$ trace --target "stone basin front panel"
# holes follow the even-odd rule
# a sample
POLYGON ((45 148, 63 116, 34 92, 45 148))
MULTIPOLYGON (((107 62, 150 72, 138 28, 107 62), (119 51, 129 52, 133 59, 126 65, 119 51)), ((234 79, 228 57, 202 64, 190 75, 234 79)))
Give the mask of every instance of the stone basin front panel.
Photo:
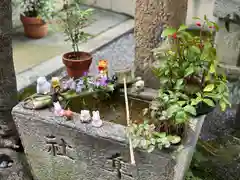
POLYGON ((150 154, 142 151, 135 151, 135 155, 136 165, 131 165, 129 155, 129 148, 127 144, 127 138, 124 126, 108 122, 105 122, 101 128, 95 128, 88 124, 83 124, 78 120, 78 116, 75 116, 73 121, 67 121, 60 117, 56 117, 48 110, 43 110, 35 111, 23 109, 20 103, 13 110, 13 116, 19 132, 27 157, 29 163, 32 169, 33 174, 36 180, 120 180, 168 180, 173 179, 174 173, 174 169, 176 162, 170 153, 156 152, 150 154))

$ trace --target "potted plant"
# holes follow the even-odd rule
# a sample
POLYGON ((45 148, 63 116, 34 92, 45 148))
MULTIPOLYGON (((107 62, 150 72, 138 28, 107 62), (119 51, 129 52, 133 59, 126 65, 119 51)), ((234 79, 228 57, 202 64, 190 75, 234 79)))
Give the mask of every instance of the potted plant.
POLYGON ((220 106, 223 112, 230 104, 228 100, 229 93, 227 85, 227 81, 224 74, 217 72, 216 68, 218 64, 216 56, 216 49, 213 38, 213 32, 218 30, 217 24, 208 20, 205 15, 204 20, 196 17, 199 22, 195 24, 201 28, 199 36, 191 35, 187 30, 188 26, 182 25, 179 29, 171 28, 166 28, 163 32, 163 36, 169 44, 163 48, 161 46, 153 51, 157 59, 160 57, 160 61, 164 63, 159 67, 156 67, 154 71, 162 84, 159 90, 158 97, 152 101, 150 108, 143 111, 146 116, 144 123, 135 123, 130 128, 130 134, 133 139, 133 146, 142 148, 152 152, 157 147, 161 149, 164 148, 168 148, 173 144, 178 144, 184 136, 185 129, 186 125, 191 118, 195 118, 201 115, 204 115, 213 110, 216 105, 220 106), (210 32, 208 37, 202 37, 202 31, 204 28, 208 28, 210 32))
POLYGON ((24 28, 24 32, 27 37, 36 39, 41 38, 47 35, 48 31, 48 27, 47 20, 51 18, 55 10, 55 1, 53 0, 22 0, 24 1, 19 1, 19 9, 21 10, 20 14, 20 18, 24 28))
POLYGON ((84 10, 80 9, 80 8, 77 3, 72 4, 72 6, 69 6, 67 1, 65 1, 62 13, 59 16, 61 23, 61 28, 62 26, 64 32, 67 37, 66 41, 71 41, 73 51, 71 52, 65 53, 62 58, 63 62, 67 68, 67 72, 70 77, 77 78, 81 77, 84 73, 88 71, 92 61, 92 56, 91 54, 87 52, 83 52, 79 50, 79 44, 77 43, 81 42, 86 41, 90 35, 84 32, 83 29, 85 27, 89 24, 91 15, 92 15, 93 9, 88 9, 84 10))

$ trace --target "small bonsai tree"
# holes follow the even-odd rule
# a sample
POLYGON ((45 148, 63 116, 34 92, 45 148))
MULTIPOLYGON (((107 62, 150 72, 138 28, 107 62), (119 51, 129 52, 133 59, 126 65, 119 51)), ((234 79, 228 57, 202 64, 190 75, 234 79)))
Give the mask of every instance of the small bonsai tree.
POLYGON ((71 41, 73 51, 75 52, 79 52, 79 47, 78 43, 86 41, 89 37, 90 36, 89 34, 84 32, 83 29, 84 28, 88 25, 89 25, 91 19, 90 18, 93 12, 93 9, 90 8, 85 10, 80 9, 80 8, 77 2, 76 2, 70 6, 68 2, 69 1, 64 1, 64 5, 63 8, 62 13, 60 13, 58 17, 59 17, 61 22, 60 24, 64 32, 67 37, 66 41, 71 41))
POLYGON ((188 26, 184 25, 180 26, 179 29, 167 28, 163 31, 163 35, 168 43, 164 48, 160 47, 154 50, 155 57, 162 62, 162 65, 154 70, 162 85, 159 90, 158 97, 153 101, 148 109, 144 110, 144 114, 146 115, 146 119, 143 124, 133 124, 130 128, 130 134, 133 139, 133 145, 147 150, 151 152, 157 147, 161 149, 162 147, 168 148, 172 144, 176 144, 180 142, 185 130, 185 125, 191 117, 195 117, 207 113, 218 104, 220 105, 222 111, 224 111, 230 104, 228 100, 229 92, 226 78, 224 74, 219 74, 216 68, 218 64, 216 56, 216 48, 213 39, 213 27, 217 32, 218 28, 216 23, 208 20, 206 15, 202 21, 200 18, 194 18, 199 21, 195 24, 201 28, 199 36, 195 36, 188 32, 187 31, 188 26), (202 34, 203 28, 208 28, 210 32, 209 36, 204 37, 202 34))

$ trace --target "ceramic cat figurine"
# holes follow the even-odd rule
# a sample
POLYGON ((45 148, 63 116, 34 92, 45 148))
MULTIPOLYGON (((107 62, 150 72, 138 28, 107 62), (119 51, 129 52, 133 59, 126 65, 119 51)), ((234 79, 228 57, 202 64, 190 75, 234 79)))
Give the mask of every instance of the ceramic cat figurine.
POLYGON ((89 123, 91 121, 91 117, 90 112, 89 110, 81 110, 80 115, 80 121, 84 123, 89 123))
POLYGON ((92 121, 92 126, 95 127, 101 127, 103 123, 100 117, 99 111, 93 111, 92 114, 93 112, 92 121))
POLYGON ((144 82, 141 77, 137 77, 136 80, 136 81, 133 85, 133 91, 136 92, 140 92, 144 90, 145 83, 144 82))
POLYGON ((39 77, 37 80, 37 89, 36 87, 37 91, 37 94, 46 94, 50 92, 51 90, 51 84, 47 81, 45 77, 39 77))

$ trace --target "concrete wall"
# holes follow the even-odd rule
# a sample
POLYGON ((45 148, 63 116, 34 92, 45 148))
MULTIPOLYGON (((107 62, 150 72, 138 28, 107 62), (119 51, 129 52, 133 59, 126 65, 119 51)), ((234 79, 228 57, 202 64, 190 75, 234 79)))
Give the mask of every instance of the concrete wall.
MULTIPOLYGON (((136 0, 83 0, 83 3, 94 7, 98 7, 103 9, 110 10, 116 12, 125 14, 134 17, 135 15, 135 4, 136 0)), ((214 1, 212 0, 203 0, 197 1, 199 0, 192 0, 194 1, 189 1, 188 7, 188 11, 187 22, 190 23, 192 22, 192 17, 195 16, 202 16, 205 14, 211 19, 213 19, 212 10, 213 12, 213 5, 214 1)), ((21 23, 19 20, 19 14, 13 8, 14 16, 13 14, 14 27, 21 25, 21 23)), ((61 9, 63 1, 62 0, 58 0, 59 2, 57 5, 57 9, 61 9)), ((14 2, 19 0, 13 0, 14 2)))
MULTIPOLYGON (((105 9, 117 12, 122 13, 129 15, 133 17, 135 16, 135 4, 136 0, 85 0, 85 4, 90 5, 95 7, 99 7, 105 9)), ((214 0, 192 0, 188 2, 187 22, 189 24, 193 22, 192 17, 194 16, 198 16, 203 17, 205 14, 209 17, 207 18, 213 19, 213 8, 214 0)))
POLYGON ((132 16, 134 16, 135 12, 135 1, 137 0, 85 0, 85 4, 95 7, 98 7, 109 10, 114 11, 119 13, 123 13, 132 16))

